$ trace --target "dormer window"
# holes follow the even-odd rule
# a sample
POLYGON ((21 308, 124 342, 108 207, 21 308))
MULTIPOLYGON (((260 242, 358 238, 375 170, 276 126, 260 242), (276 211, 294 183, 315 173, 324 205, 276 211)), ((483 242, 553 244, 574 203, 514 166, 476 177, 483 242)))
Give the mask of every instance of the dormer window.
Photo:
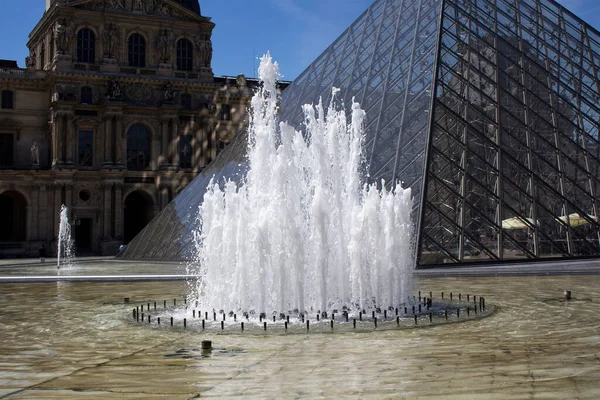
POLYGON ((14 107, 14 95, 12 91, 8 90, 3 90, 1 94, 1 108, 4 109, 13 109, 14 107))
POLYGON ((186 39, 180 39, 177 43, 177 69, 181 71, 193 71, 193 47, 190 41, 186 39))
POLYGON ((128 42, 128 52, 129 66, 141 68, 145 68, 145 59, 146 55, 145 40, 143 36, 139 34, 135 33, 129 37, 128 42))

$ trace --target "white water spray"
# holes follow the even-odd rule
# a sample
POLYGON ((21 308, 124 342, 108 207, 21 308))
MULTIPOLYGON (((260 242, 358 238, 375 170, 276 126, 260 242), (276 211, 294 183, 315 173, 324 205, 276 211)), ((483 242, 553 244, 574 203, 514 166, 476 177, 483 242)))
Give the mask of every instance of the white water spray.
POLYGON ((72 266, 75 254, 73 241, 71 237, 71 226, 68 217, 68 208, 63 204, 60 211, 58 244, 57 251, 57 268, 60 268, 62 259, 62 266, 72 266))
POLYGON ((192 297, 205 310, 220 310, 237 312, 278 313, 341 309, 345 306, 351 310, 380 308, 402 304, 412 288, 413 252, 411 241, 413 228, 410 219, 412 201, 410 189, 403 189, 399 184, 391 191, 362 183, 363 160, 363 125, 365 113, 357 103, 353 104, 349 122, 344 110, 337 110, 333 99, 326 112, 322 103, 304 106, 306 133, 302 133, 283 123, 277 124, 278 102, 276 82, 280 76, 278 66, 268 54, 262 57, 259 72, 263 85, 253 98, 251 104, 248 157, 249 170, 243 183, 211 181, 199 210, 195 261, 189 266, 202 276, 192 297))

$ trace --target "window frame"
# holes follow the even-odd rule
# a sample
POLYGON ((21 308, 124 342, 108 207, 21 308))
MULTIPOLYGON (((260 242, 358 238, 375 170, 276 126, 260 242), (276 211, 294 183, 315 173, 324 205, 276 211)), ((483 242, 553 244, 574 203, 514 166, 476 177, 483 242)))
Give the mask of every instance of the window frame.
POLYGON ((3 109, 15 109, 15 96, 14 91, 7 89, 3 89, 0 94, 1 98, 0 103, 0 108, 3 109))
POLYGON ((76 39, 76 55, 78 63, 95 63, 96 51, 96 35, 92 29, 84 27, 78 31, 76 39))
POLYGON ((177 41, 176 52, 176 65, 178 71, 193 71, 193 63, 194 59, 193 54, 193 45, 187 38, 182 38, 177 41))
POLYGON ((93 103, 93 90, 91 87, 87 86, 82 86, 80 92, 80 103, 83 104, 87 104, 92 105, 93 103), (90 100, 88 101, 83 101, 85 100, 90 100), (84 91, 86 92, 84 95, 84 91), (88 92, 89 89, 89 94, 88 92))
POLYGON ((129 127, 127 134, 127 148, 126 152, 127 156, 127 170, 144 170, 150 167, 151 151, 151 136, 150 131, 144 124, 136 123, 129 127), (139 161, 140 152, 142 152, 143 161, 141 164, 139 161), (133 155, 134 151, 137 155, 133 155), (146 137, 142 137, 143 134, 146 137), (134 157, 136 157, 134 162, 134 157))
POLYGON ((128 62, 130 67, 141 68, 146 68, 146 40, 144 36, 139 33, 132 33, 128 39, 128 62))

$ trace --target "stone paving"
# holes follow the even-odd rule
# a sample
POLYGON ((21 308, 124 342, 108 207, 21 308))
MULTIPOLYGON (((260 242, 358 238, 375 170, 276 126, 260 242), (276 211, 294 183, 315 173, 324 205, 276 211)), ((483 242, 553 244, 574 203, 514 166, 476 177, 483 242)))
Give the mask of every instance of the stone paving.
POLYGON ((358 333, 300 334, 215 334, 137 323, 131 319, 131 304, 122 304, 125 296, 133 303, 181 297, 186 290, 185 282, 69 282, 0 284, 0 398, 21 399, 109 399, 116 398, 147 399, 236 398, 279 399, 295 398, 434 399, 600 399, 600 328, 596 316, 600 308, 600 276, 550 276, 418 278, 418 288, 439 297, 442 290, 485 295, 487 303, 499 306, 496 314, 485 319, 449 325, 358 333), (200 352, 200 340, 213 340, 214 351, 209 355, 200 352), (561 298, 564 288, 572 289, 574 298, 570 303, 561 298))

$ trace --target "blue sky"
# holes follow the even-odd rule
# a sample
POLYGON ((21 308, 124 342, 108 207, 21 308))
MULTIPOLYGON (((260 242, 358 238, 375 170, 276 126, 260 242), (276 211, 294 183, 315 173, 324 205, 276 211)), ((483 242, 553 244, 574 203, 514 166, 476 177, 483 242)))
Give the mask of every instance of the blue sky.
MULTIPOLYGON (((216 26, 213 37, 214 50, 213 71, 218 75, 236 75, 241 72, 251 77, 255 76, 256 57, 269 50, 280 64, 284 79, 292 80, 334 40, 352 22, 371 4, 371 0, 200 0, 203 15, 211 17, 216 26)), ((26 46, 28 35, 42 15, 45 8, 45 0, 0 0, 0 58, 17 60, 20 66, 24 66, 24 60, 28 53, 26 46)), ((560 0, 559 2, 600 31, 600 0, 560 0)))

